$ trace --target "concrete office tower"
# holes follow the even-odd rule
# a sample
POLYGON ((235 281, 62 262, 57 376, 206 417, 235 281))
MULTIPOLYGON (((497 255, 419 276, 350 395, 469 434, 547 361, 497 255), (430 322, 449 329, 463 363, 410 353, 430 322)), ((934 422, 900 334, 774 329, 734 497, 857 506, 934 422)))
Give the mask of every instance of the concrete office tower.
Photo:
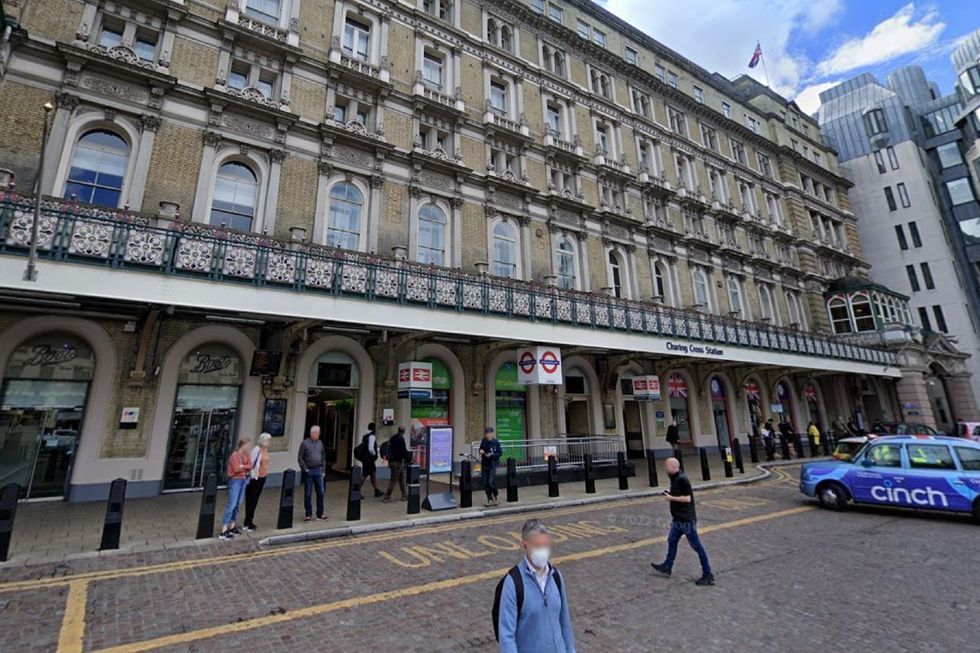
MULTIPOLYGON (((961 135, 955 124, 962 107, 956 95, 940 96, 938 86, 927 80, 920 66, 908 66, 892 72, 883 83, 870 74, 862 74, 822 93, 818 118, 825 140, 837 150, 843 174, 855 184, 849 191, 867 261, 871 264, 871 279, 906 295, 925 344, 934 347, 954 347, 965 355, 965 369, 980 379, 977 278, 966 254, 968 235, 960 228, 961 219, 976 219, 977 207, 962 154, 961 135)), ((935 363, 926 371, 930 400, 938 425, 951 430, 954 419, 963 419, 950 404, 953 394, 968 391, 980 397, 980 384, 957 382, 955 372, 935 363)))
MULTIPOLYGON (((973 274, 974 283, 980 283, 980 209, 977 202, 965 200, 980 196, 975 193, 980 187, 980 29, 965 39, 954 51, 951 58, 957 77, 957 92, 961 105, 957 123, 961 138, 962 157, 972 182, 972 195, 967 195, 968 186, 962 182, 956 182, 957 198, 963 200, 952 207, 963 240, 965 254, 973 274)), ((959 167, 960 177, 964 171, 959 167)))

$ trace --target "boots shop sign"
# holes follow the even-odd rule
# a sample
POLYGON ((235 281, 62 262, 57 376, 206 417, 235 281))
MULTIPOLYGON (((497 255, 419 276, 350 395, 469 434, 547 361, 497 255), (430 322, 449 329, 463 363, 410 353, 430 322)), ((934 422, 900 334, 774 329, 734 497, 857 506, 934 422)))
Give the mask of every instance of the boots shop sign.
POLYGON ((560 350, 556 347, 550 346, 536 346, 519 349, 517 353, 518 382, 523 385, 562 385, 563 379, 560 350))

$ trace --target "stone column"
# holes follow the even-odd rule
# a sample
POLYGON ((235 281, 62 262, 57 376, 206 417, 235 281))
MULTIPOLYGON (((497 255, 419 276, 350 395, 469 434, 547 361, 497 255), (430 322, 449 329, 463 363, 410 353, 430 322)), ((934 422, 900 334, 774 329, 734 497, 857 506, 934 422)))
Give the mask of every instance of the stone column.
POLYGON ((380 174, 371 175, 370 182, 370 193, 368 219, 367 238, 366 249, 370 252, 378 252, 379 237, 382 205, 382 196, 381 191, 384 181, 384 177, 380 174))
POLYGON ((936 428, 936 423, 922 370, 911 368, 902 368, 902 378, 896 382, 895 389, 902 413, 901 418, 906 421, 921 422, 936 428), (918 410, 920 415, 909 415, 909 410, 918 410), (907 404, 917 404, 918 408, 906 408, 907 404))
POLYGON ((203 134, 203 152, 199 171, 197 188, 191 213, 193 222, 205 223, 209 221, 210 206, 208 206, 207 199, 213 185, 213 167, 217 149, 222 141, 221 135, 216 132, 206 131, 203 134))
POLYGON ((266 194, 262 224, 262 229, 256 231, 266 231, 271 237, 276 235, 275 227, 282 163, 287 155, 283 149, 273 149, 268 152, 269 162, 269 177, 266 194))
POLYGON ((953 419, 964 421, 980 421, 980 410, 977 406, 970 374, 964 373, 950 375, 936 380, 941 380, 944 384, 953 419))
POLYGON ((126 200, 127 205, 136 210, 141 210, 146 184, 150 162, 155 140, 155 134, 161 123, 160 117, 148 114, 143 114, 140 119, 141 136, 138 145, 138 149, 135 154, 136 158, 133 175, 126 200))

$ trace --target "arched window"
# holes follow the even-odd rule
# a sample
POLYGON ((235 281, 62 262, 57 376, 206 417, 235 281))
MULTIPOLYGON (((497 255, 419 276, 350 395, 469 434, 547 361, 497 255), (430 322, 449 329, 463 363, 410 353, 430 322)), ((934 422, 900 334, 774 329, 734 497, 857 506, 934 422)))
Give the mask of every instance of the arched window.
POLYGON ((500 47, 507 51, 511 51, 513 46, 512 33, 510 28, 506 26, 502 26, 500 32, 500 47))
POLYGON ((575 253, 574 246, 568 238, 563 236, 557 240, 555 248, 555 267, 558 286, 564 289, 574 290, 578 288, 575 253))
POLYGON ((550 72, 554 72, 553 68, 552 51, 547 45, 542 47, 542 60, 544 68, 550 72))
POLYGON ((790 322, 798 324, 802 329, 807 329, 806 318, 800 298, 796 292, 792 291, 786 291, 786 297, 790 322))
POLYGON ((227 228, 251 232, 255 215, 258 191, 258 183, 256 175, 250 167, 240 162, 230 161, 221 165, 216 176, 209 224, 216 226, 223 225, 227 228))
POLYGON ((553 73, 564 78, 565 75, 565 58, 562 52, 556 50, 553 54, 553 73))
POLYGON ((710 310, 710 302, 708 288, 707 278, 705 274, 702 270, 697 269, 692 272, 692 282, 695 304, 699 305, 702 309, 710 310))
POLYGON ((498 45, 498 29, 496 21, 490 18, 487 23, 487 41, 493 45, 498 45))
POLYGON ((329 220, 326 245, 349 250, 359 250, 361 219, 363 204, 363 194, 353 183, 342 182, 336 184, 331 190, 329 196, 329 220))
POLYGON ((853 329, 851 324, 850 313, 846 300, 840 296, 829 299, 827 306, 830 316, 832 326, 835 334, 851 333, 853 329))
POLYGON ((872 313, 871 304, 867 294, 860 291, 851 297, 851 312, 854 318, 855 330, 859 332, 876 330, 876 324, 875 319, 872 313))
POLYGON ((727 280, 727 286, 730 304, 730 310, 734 313, 742 314, 743 308, 741 285, 738 279, 733 276, 729 276, 727 280))
POLYGON ((517 233, 512 224, 500 222, 493 227, 493 274, 502 277, 517 278, 517 233))
POLYGON ((445 265, 446 257, 446 242, 447 218, 445 212, 434 204, 426 204, 419 210, 419 232, 418 259, 421 263, 441 266, 445 265))
POLYGON ((122 189, 129 157, 129 145, 124 139, 112 131, 104 130, 93 130, 84 134, 76 144, 68 174, 64 194, 66 198, 76 197, 80 202, 90 203, 113 208, 119 208, 121 201, 122 189))
POLYGON ((769 318, 772 324, 778 324, 778 317, 775 310, 774 300, 771 288, 765 284, 759 284, 760 307, 763 318, 769 318))
POLYGON ((665 303, 669 303, 670 299, 667 289, 667 274, 662 263, 660 262, 656 262, 653 267, 654 285, 654 294, 662 299, 665 303))
POLYGON ((625 284, 625 270, 620 255, 614 250, 610 250, 608 255, 609 273, 609 282, 615 297, 622 298, 626 296, 627 292, 625 284))

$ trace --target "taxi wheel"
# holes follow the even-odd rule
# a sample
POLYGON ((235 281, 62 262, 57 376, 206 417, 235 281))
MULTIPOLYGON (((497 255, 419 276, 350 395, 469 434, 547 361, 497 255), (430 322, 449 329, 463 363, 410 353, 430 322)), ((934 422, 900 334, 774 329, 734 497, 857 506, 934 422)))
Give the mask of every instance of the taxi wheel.
POLYGON ((820 505, 825 508, 838 511, 842 510, 846 507, 848 500, 848 495, 846 489, 841 484, 834 482, 827 482, 817 488, 817 495, 820 505))

